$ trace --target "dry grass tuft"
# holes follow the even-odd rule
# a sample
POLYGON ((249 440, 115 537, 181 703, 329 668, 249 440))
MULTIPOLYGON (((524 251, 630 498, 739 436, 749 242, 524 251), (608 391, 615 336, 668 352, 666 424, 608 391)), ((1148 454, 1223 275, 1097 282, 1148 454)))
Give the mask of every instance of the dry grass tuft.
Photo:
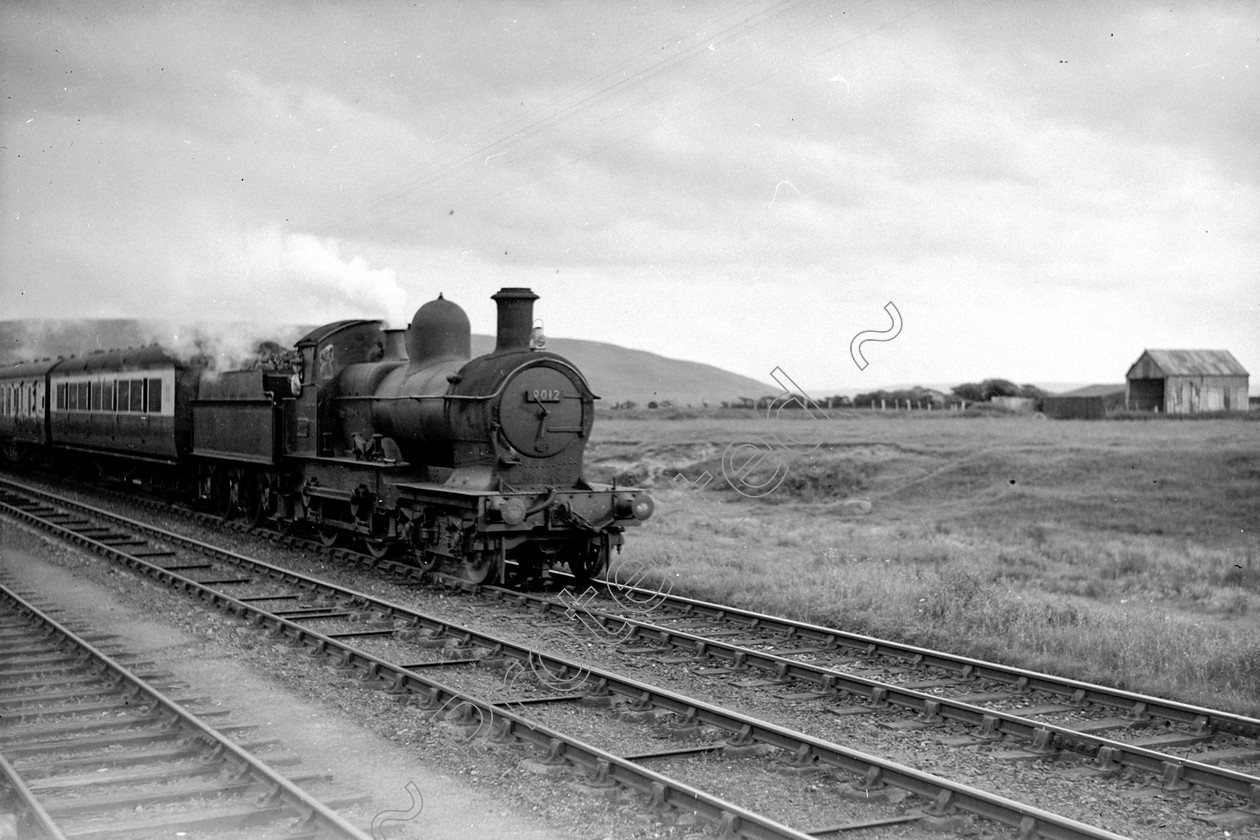
POLYGON ((785 458, 790 473, 778 492, 763 500, 749 500, 728 489, 688 490, 668 482, 677 473, 692 482, 707 468, 721 488, 721 451, 727 442, 758 434, 759 420, 621 421, 591 448, 595 456, 603 445, 655 487, 659 516, 629 536, 627 557, 651 562, 656 580, 682 593, 847 629, 1260 716, 1260 541, 1260 456, 1254 452, 1255 424, 1212 420, 1195 423, 1097 423, 1001 418, 903 418, 859 416, 826 422, 819 449, 785 458), (855 515, 844 503, 859 495, 871 504, 869 515, 855 515))

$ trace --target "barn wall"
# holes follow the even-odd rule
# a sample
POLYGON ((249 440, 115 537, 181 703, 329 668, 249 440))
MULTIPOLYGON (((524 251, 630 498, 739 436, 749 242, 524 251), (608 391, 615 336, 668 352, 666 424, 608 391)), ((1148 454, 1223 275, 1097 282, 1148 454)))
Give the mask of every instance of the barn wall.
POLYGON ((1152 379, 1163 378, 1164 374, 1151 358, 1145 352, 1134 365, 1129 372, 1129 379, 1139 379, 1148 380, 1152 379))
POLYGON ((1057 419, 1102 419, 1105 414, 1103 397, 1099 396, 1077 397, 1053 396, 1044 398, 1043 407, 1044 413, 1049 417, 1057 419))
POLYGON ((1194 376, 1171 376, 1166 381, 1163 410, 1169 413, 1192 413, 1237 410, 1247 410, 1247 376, 1218 376, 1198 375, 1194 376))

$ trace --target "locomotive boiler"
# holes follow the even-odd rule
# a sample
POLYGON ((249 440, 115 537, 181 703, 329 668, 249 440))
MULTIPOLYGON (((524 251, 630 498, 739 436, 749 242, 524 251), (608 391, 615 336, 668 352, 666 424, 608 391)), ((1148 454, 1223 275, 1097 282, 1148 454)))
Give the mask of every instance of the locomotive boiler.
POLYGON ((319 327, 298 341, 295 369, 250 370, 203 376, 192 409, 192 449, 199 497, 224 514, 246 510, 256 521, 313 528, 328 545, 353 535, 377 555, 402 551, 424 568, 442 567, 474 582, 505 579, 509 568, 530 576, 553 564, 564 564, 583 580, 601 572, 623 541, 624 530, 650 517, 654 503, 642 490, 592 483, 583 477, 583 456, 593 426, 595 396, 579 368, 533 338, 533 291, 506 287, 492 297, 499 307, 495 349, 472 359, 470 324, 462 308, 440 296, 421 307, 406 330, 383 330, 379 321, 342 321, 319 327))

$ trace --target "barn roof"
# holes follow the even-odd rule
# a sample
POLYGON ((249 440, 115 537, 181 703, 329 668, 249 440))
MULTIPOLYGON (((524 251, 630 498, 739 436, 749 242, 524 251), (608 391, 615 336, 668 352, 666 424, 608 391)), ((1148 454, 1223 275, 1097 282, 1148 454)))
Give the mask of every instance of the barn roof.
POLYGON ((1128 375, 1146 359, 1151 363, 1165 376, 1201 375, 1248 376, 1247 372, 1228 350, 1185 350, 1147 349, 1131 367, 1128 375))
POLYGON ((1118 384, 1096 384, 1087 386, 1070 391, 1052 395, 1055 397, 1085 397, 1106 396, 1116 394, 1122 394, 1126 393, 1126 383, 1120 383, 1118 384))

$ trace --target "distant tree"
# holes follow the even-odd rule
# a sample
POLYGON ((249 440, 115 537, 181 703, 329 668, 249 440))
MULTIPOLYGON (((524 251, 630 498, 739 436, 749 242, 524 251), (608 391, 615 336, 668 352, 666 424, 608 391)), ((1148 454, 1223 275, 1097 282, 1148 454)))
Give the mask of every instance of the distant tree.
POLYGON ((628 400, 620 404, 621 408, 629 410, 637 407, 637 402, 630 400, 628 400))
POLYGON ((1032 384, 1024 384, 1019 387, 1017 396, 1035 399, 1040 399, 1049 395, 1049 393, 1032 384))
POLYGON ((981 384, 982 398, 987 400, 995 396, 1013 396, 1017 395, 1019 388, 1013 382, 1003 379, 994 378, 984 380, 981 384))
POLYGON ((980 383, 964 383, 951 388, 951 392, 956 396, 963 400, 970 402, 978 402, 986 398, 981 396, 982 392, 982 387, 980 383))
POLYGON ((867 407, 873 405, 878 405, 890 397, 889 392, 881 389, 876 391, 858 394, 853 399, 853 403, 854 407, 867 407))
POLYGON ((1020 387, 1008 380, 997 378, 988 378, 979 383, 965 383, 951 388, 952 393, 962 399, 972 402, 987 401, 996 396, 1019 396, 1020 387))
POLYGON ((653 410, 658 409, 658 403, 655 401, 651 401, 647 404, 647 408, 653 410))

